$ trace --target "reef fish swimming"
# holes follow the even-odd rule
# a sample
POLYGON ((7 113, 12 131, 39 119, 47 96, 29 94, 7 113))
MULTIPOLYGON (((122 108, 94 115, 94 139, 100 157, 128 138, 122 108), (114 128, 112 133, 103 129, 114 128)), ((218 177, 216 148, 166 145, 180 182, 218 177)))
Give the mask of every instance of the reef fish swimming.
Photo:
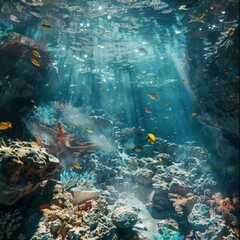
POLYGON ((12 128, 12 123, 8 121, 6 122, 0 122, 0 130, 6 130, 10 128, 12 128))
POLYGON ((156 139, 154 135, 155 134, 150 133, 149 132, 148 137, 153 145, 154 144, 156 143, 156 139))

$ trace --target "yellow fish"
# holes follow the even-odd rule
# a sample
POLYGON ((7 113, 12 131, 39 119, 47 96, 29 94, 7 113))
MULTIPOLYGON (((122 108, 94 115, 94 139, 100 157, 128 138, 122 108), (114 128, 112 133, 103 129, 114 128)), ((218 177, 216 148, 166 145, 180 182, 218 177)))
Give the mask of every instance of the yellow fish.
POLYGON ((51 29, 52 27, 52 26, 46 23, 45 23, 41 25, 43 26, 42 27, 46 28, 47 29, 51 29))
POLYGON ((169 119, 171 117, 167 116, 164 116, 165 119, 169 119))
POLYGON ((39 62, 35 59, 32 58, 31 60, 32 64, 36 66, 37 67, 41 66, 40 65, 39 62))
POLYGON ((6 130, 10 128, 12 128, 12 123, 7 121, 8 122, 0 122, 0 130, 6 130))
POLYGON ((71 123, 74 125, 78 124, 74 121, 71 123))
POLYGON ((161 162, 163 162, 163 159, 160 157, 157 159, 161 162))
POLYGON ((235 32, 236 31, 232 28, 230 28, 228 32, 228 36, 232 36, 235 32))
POLYGON ((77 169, 82 169, 82 166, 79 164, 75 162, 74 161, 73 166, 77 169))
POLYGON ((156 143, 156 139, 154 135, 155 134, 150 133, 149 132, 148 137, 153 145, 154 144, 156 143))
POLYGON ((87 129, 86 132, 90 133, 94 132, 90 129, 87 129))
POLYGON ((198 113, 196 112, 192 112, 192 116, 196 116, 198 113))
POLYGON ((41 56, 38 51, 34 50, 32 52, 34 55, 35 56, 38 58, 41 58, 41 56))
POLYGON ((152 121, 156 119, 154 118, 149 118, 149 120, 153 120, 152 121))

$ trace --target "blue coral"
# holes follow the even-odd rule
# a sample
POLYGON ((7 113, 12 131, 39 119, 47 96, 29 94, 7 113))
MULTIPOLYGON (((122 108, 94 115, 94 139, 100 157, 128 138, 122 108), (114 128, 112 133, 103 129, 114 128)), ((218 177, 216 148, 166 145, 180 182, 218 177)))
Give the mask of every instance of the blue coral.
POLYGON ((216 188, 217 183, 213 175, 209 173, 210 174, 206 174, 202 175, 200 179, 195 180, 193 186, 192 184, 193 193, 196 194, 201 195, 208 196, 212 195, 212 190, 216 188))
POLYGON ((53 124, 52 119, 54 118, 54 114, 49 110, 49 108, 41 106, 37 106, 39 107, 34 107, 34 109, 31 116, 30 117, 30 121, 32 122, 36 122, 41 123, 47 125, 51 125, 53 124))
POLYGON ((69 190, 69 189, 74 187, 87 188, 91 188, 95 187, 93 185, 95 181, 95 177, 92 175, 86 172, 82 174, 76 173, 74 170, 74 168, 71 168, 68 170, 63 171, 60 175, 60 181, 61 181, 63 185, 65 190, 69 190))

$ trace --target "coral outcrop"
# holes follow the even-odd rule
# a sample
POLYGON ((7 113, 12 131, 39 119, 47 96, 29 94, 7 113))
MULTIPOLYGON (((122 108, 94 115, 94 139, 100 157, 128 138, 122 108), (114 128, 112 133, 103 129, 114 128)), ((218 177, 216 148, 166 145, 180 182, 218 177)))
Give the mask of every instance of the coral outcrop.
POLYGON ((128 206, 117 206, 113 211, 112 216, 112 220, 114 224, 115 225, 120 228, 124 228, 122 229, 133 227, 135 223, 136 223, 138 218, 137 217, 137 212, 132 208, 128 206))
POLYGON ((0 177, 0 203, 7 205, 12 205, 18 201, 22 197, 36 189, 41 182, 45 180, 49 179, 54 176, 58 169, 59 165, 59 160, 55 157, 47 153, 46 149, 39 146, 33 142, 27 142, 15 140, 9 140, 5 141, 2 139, 0 139, 0 170, 1 168, 0 177))

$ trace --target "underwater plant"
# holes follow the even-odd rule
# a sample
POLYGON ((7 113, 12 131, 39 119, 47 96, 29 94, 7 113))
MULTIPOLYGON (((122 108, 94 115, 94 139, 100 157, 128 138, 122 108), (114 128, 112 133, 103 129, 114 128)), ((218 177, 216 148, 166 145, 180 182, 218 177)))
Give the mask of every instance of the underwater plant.
POLYGON ((82 174, 76 173, 73 168, 71 168, 68 170, 63 171, 60 175, 60 180, 62 183, 65 190, 68 190, 74 187, 84 188, 91 189, 89 188, 94 188, 93 184, 95 181, 95 177, 92 175, 86 172, 82 174))

